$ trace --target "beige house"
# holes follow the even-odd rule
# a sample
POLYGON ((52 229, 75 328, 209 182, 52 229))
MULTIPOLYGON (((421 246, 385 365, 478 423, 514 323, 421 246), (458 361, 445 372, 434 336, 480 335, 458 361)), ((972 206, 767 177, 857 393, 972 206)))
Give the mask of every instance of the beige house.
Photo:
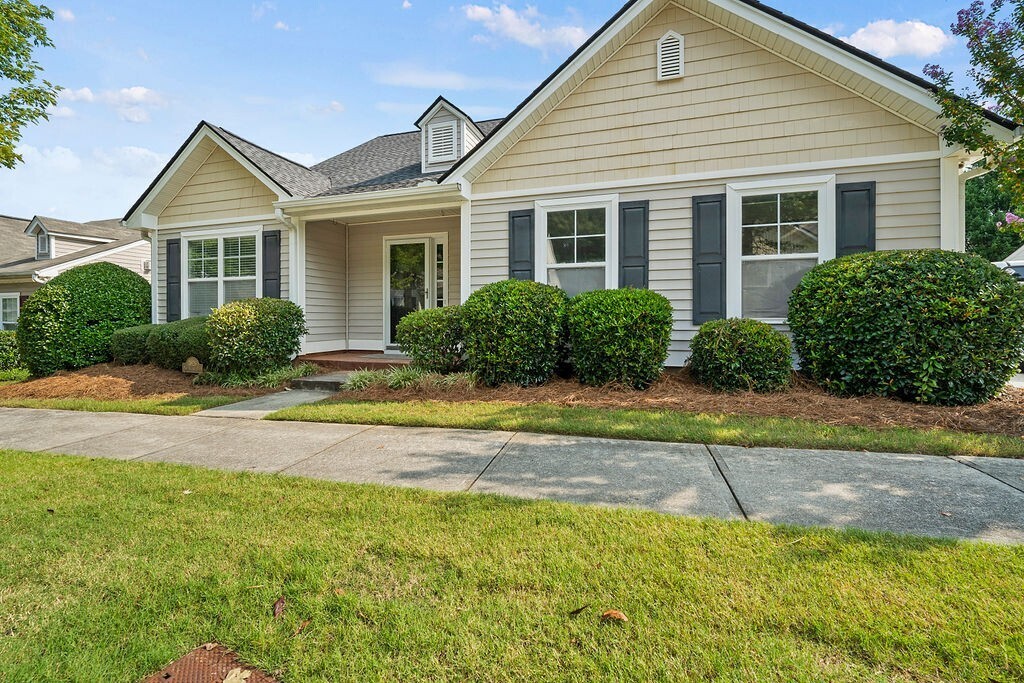
POLYGON ((115 263, 138 273, 149 280, 151 249, 147 239, 137 230, 121 227, 119 218, 81 223, 40 216, 27 219, 0 215, 0 329, 15 329, 22 304, 41 285, 64 271, 76 266, 100 261, 115 263))
MULTIPOLYGON (((676 310, 670 364, 682 363, 698 324, 716 317, 741 315, 784 324, 788 294, 804 272, 818 262, 854 251, 933 247, 964 249, 964 185, 972 158, 944 142, 930 84, 775 10, 746 0, 631 0, 504 120, 474 121, 451 102, 439 97, 409 132, 382 136, 307 169, 216 126, 202 122, 124 219, 152 235, 155 321, 201 315, 225 301, 248 296, 281 296, 305 307, 310 331, 303 345, 308 352, 348 349, 389 351, 396 321, 411 310, 456 303, 487 283, 515 276, 560 285, 569 292, 624 286, 650 287, 668 297, 676 310)), ((1017 126, 993 115, 991 128, 1010 140, 1017 126)))

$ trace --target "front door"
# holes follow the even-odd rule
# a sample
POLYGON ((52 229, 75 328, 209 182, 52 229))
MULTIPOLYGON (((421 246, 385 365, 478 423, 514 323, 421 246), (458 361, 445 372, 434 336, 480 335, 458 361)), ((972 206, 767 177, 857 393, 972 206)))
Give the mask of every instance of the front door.
POLYGON ((392 348, 396 346, 395 335, 398 323, 406 314, 426 308, 444 305, 444 244, 432 238, 403 238, 385 240, 386 270, 385 297, 385 323, 386 345, 392 348))

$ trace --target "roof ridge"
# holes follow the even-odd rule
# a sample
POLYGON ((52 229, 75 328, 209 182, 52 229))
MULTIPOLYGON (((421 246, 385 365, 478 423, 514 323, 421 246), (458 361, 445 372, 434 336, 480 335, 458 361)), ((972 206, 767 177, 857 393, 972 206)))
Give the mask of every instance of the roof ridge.
POLYGON ((19 217, 11 215, 4 214, 0 214, 0 218, 5 218, 13 220, 23 221, 28 222, 32 219, 19 217))

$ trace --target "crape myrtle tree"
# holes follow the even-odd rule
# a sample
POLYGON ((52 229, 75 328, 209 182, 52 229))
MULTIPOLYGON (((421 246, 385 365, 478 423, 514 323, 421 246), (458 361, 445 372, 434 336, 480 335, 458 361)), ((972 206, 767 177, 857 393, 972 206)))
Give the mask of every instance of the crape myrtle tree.
MULTIPOLYGON (((1017 123, 1024 122, 1024 0, 994 0, 990 3, 976 0, 959 12, 951 30, 953 34, 965 40, 971 59, 971 68, 966 72, 973 84, 958 92, 954 90, 952 73, 935 64, 926 65, 924 74, 934 80, 938 87, 935 97, 948 124, 943 127, 943 138, 949 143, 962 145, 966 150, 984 155, 983 165, 996 175, 999 190, 1011 196, 1013 205, 1024 205, 1024 140, 1018 134, 1013 141, 998 138, 993 133, 985 114, 985 109, 1017 123)), ((1001 222, 1002 226, 1024 234, 1024 222, 1010 212, 1001 222)))
POLYGON ((46 6, 33 4, 27 0, 0 0, 0 167, 12 168, 23 159, 15 150, 24 127, 48 118, 47 109, 55 105, 60 87, 40 78, 41 68, 33 58, 33 52, 37 47, 53 47, 43 21, 53 19, 53 11, 46 6))

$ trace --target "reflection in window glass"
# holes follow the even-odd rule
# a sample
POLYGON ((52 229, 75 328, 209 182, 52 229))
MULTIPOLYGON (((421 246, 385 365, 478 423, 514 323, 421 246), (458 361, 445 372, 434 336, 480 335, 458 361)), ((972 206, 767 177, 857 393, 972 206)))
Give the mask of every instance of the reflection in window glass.
POLYGON ((571 296, 581 292, 603 289, 605 285, 607 239, 606 230, 607 211, 603 208, 552 211, 547 213, 547 271, 549 284, 561 287, 571 296))

